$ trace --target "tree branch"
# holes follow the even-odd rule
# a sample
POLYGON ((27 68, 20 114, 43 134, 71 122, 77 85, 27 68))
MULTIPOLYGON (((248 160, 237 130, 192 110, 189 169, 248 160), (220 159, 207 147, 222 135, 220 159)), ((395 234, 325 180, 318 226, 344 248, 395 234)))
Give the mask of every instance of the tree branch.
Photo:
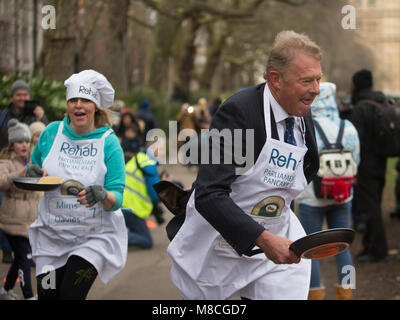
POLYGON ((133 21, 139 25, 152 30, 156 27, 155 26, 148 23, 139 19, 136 17, 132 15, 127 15, 128 19, 132 20, 133 21))
POLYGON ((274 0, 278 2, 279 2, 292 6, 300 6, 305 4, 308 0, 274 0))
POLYGON ((171 19, 177 20, 178 19, 177 15, 167 11, 160 8, 160 4, 157 1, 153 0, 136 0, 134 1, 139 1, 141 2, 150 8, 156 11, 160 14, 165 16, 171 19))
POLYGON ((254 13, 249 11, 250 12, 239 13, 234 11, 226 10, 220 10, 216 8, 217 7, 201 3, 196 3, 190 6, 182 12, 182 17, 189 17, 195 14, 197 14, 201 12, 227 19, 229 18, 232 19, 237 19, 248 18, 252 17, 254 13))

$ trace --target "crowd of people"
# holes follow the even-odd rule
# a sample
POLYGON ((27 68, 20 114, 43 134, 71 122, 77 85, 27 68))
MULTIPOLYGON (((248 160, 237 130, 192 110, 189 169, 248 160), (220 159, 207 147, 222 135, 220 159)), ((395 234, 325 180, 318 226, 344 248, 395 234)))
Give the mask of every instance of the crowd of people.
MULTIPOLYGON (((242 89, 226 100, 216 99, 210 107, 203 97, 194 105, 184 104, 177 116, 178 128, 185 138, 178 141, 178 147, 197 139, 206 144, 208 138, 202 134, 202 129, 232 130, 255 128, 254 165, 250 174, 238 175, 236 163, 200 165, 198 175, 183 206, 185 218, 178 226, 167 251, 172 260, 171 280, 179 288, 186 299, 227 299, 235 295, 245 299, 323 299, 324 292, 319 261, 301 259, 288 247, 295 239, 322 230, 324 218, 329 228, 354 228, 363 233, 363 250, 355 258, 360 262, 377 262, 386 260, 388 251, 381 209, 387 158, 375 152, 371 145, 373 138, 371 129, 374 121, 373 101, 383 103, 386 98, 381 92, 373 91, 372 73, 367 70, 359 70, 352 76, 351 103, 345 106, 338 100, 335 83, 321 82, 321 49, 308 36, 289 31, 278 33, 271 51, 264 77, 266 82, 256 86, 242 89), (349 180, 334 182, 333 194, 321 196, 318 164, 326 144, 347 151, 355 168, 349 180), (287 177, 290 182, 284 189, 266 179, 266 173, 287 177), (295 165, 281 165, 286 153, 295 165), (254 247, 258 248, 265 254, 251 255, 254 247), (278 164, 270 159, 276 152, 279 156, 278 164), (297 216, 292 204, 297 204, 297 216)), ((96 278, 106 283, 125 267, 128 245, 150 250, 153 246, 148 217, 153 215, 158 225, 163 225, 165 220, 154 184, 162 180, 173 181, 173 177, 159 169, 157 158, 147 147, 146 134, 157 126, 148 98, 142 101, 138 113, 127 108, 121 109, 119 122, 112 127, 108 109, 114 105, 114 88, 103 75, 93 70, 85 70, 71 76, 65 81, 67 112, 62 120, 49 123, 42 106, 30 104, 30 87, 22 80, 18 80, 11 86, 11 102, 0 114, 0 238, 4 263, 11 263, 4 286, 0 290, 0 299, 17 299, 13 289, 19 277, 24 299, 85 299, 96 278), (12 182, 13 178, 58 176, 71 183, 47 192, 33 192, 18 188, 12 182), (37 298, 33 293, 30 268, 36 266, 37 298), (54 275, 55 289, 46 281, 54 275)), ((352 254, 347 250, 336 256, 338 280, 336 287, 336 299, 351 299, 353 287, 343 285, 343 266, 353 266, 352 254)), ((224 151, 224 141, 220 141, 220 148, 224 151)), ((399 217, 398 208, 393 217, 399 217)))

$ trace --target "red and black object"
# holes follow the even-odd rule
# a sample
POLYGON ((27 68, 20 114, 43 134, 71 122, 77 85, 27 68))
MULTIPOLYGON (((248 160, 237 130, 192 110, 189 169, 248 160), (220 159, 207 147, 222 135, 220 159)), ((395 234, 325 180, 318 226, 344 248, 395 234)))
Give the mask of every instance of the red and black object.
POLYGON ((335 229, 329 229, 310 234, 293 242, 290 246, 290 249, 297 255, 302 258, 311 259, 320 259, 336 255, 349 248, 354 239, 355 231, 350 228, 337 228, 335 229))
MULTIPOLYGON (((349 248, 355 237, 355 231, 350 228, 338 228, 334 229, 330 229, 324 230, 310 234, 295 241, 288 247, 298 256, 307 259, 321 259, 336 255, 349 248)), ((260 249, 254 249, 244 255, 251 256, 264 252, 260 249)))

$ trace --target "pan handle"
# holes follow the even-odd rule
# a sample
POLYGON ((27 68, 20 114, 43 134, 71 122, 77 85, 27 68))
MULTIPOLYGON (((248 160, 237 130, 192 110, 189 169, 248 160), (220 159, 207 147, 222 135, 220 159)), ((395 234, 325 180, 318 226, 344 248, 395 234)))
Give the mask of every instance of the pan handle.
POLYGON ((244 253, 244 255, 249 257, 259 254, 264 252, 260 249, 255 249, 253 250, 249 250, 244 253))

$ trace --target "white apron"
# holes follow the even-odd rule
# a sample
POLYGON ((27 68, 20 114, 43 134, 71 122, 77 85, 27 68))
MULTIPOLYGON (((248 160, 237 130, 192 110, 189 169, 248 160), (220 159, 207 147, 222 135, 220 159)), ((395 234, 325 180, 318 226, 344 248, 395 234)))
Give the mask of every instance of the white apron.
MULTIPOLYGON (((194 202, 196 189, 194 190, 187 205, 185 222, 169 246, 167 250, 173 261, 171 272, 171 280, 181 291, 186 299, 228 299, 234 296, 240 296, 252 299, 307 299, 309 288, 311 269, 310 260, 303 260, 298 264, 275 264, 262 253, 251 257, 239 256, 234 250, 222 237, 201 215, 195 208, 194 202)), ((290 202, 307 187, 307 182, 303 172, 303 160, 308 148, 295 146, 271 138, 270 106, 268 94, 264 90, 264 111, 267 140, 255 164, 252 173, 240 176, 232 185, 231 198, 242 210, 272 233, 294 241, 306 235, 299 221, 290 208, 290 202)))
MULTIPOLYGON (((104 210, 101 204, 97 203, 93 207, 87 208, 77 202, 77 197, 61 195, 60 187, 55 190, 46 192, 38 207, 38 219, 30 226, 29 235, 32 248, 32 255, 36 264, 36 275, 42 274, 50 266, 56 269, 63 266, 71 255, 78 255, 91 263, 96 269, 101 280, 106 283, 124 268, 126 262, 127 252, 127 235, 124 218, 120 209, 113 212, 108 212, 104 210)), ((61 122, 53 144, 49 153, 42 165, 47 171, 49 176, 58 176, 67 179, 77 180, 86 186, 93 185, 103 185, 107 169, 104 163, 104 143, 106 138, 113 130, 108 130, 100 139, 72 140, 61 133, 65 123, 61 122)))

